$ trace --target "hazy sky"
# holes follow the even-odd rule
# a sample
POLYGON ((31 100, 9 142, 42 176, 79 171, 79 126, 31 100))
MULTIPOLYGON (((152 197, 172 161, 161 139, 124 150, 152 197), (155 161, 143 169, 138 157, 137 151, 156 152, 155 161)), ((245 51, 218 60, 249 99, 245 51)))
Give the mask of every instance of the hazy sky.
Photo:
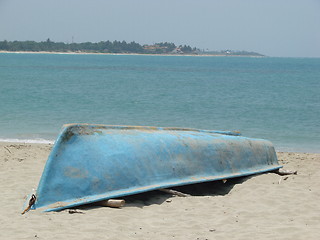
POLYGON ((202 49, 217 50, 223 50, 227 49, 253 51, 270 56, 297 57, 320 57, 320 0, 112 0, 0 0, 0 40, 27 40, 44 41, 49 37, 52 41, 75 42, 83 42, 87 41, 96 42, 110 40, 124 40, 128 42, 134 41, 143 44, 150 44, 158 42, 173 42, 177 45, 185 44, 202 49))

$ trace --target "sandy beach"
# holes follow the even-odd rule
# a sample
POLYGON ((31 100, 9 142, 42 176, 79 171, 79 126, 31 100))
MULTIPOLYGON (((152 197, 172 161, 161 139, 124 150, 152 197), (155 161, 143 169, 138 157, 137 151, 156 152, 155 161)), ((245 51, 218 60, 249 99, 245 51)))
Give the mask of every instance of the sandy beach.
POLYGON ((26 196, 37 187, 44 165, 52 147, 50 144, 38 144, 8 143, 2 142, 0 146, 0 174, 2 195, 0 199, 1 208, 0 223, 0 239, 192 239, 196 240, 219 239, 318 239, 320 235, 320 185, 320 154, 302 153, 278 153, 279 162, 288 170, 298 170, 298 175, 280 176, 274 173, 268 173, 245 178, 229 180, 225 183, 217 182, 201 184, 180 188, 179 190, 191 194, 191 197, 175 197, 159 191, 148 193, 126 198, 127 204, 121 209, 94 206, 78 208, 76 213, 71 214, 68 210, 46 213, 38 211, 31 211, 21 216, 26 196))

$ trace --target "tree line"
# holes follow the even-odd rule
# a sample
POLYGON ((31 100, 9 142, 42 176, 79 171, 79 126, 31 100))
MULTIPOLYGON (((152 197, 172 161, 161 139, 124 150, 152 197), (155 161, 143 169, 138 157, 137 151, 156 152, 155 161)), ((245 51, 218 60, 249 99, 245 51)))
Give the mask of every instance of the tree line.
POLYGON ((125 41, 102 41, 95 43, 91 42, 75 43, 71 43, 57 42, 51 41, 49 38, 45 41, 38 42, 34 41, 0 41, 0 51, 20 51, 43 52, 76 52, 99 53, 128 53, 151 54, 188 53, 187 54, 197 53, 199 51, 197 48, 193 48, 187 45, 183 45, 177 46, 173 43, 164 42, 151 45, 141 45, 133 41, 128 43, 125 41))

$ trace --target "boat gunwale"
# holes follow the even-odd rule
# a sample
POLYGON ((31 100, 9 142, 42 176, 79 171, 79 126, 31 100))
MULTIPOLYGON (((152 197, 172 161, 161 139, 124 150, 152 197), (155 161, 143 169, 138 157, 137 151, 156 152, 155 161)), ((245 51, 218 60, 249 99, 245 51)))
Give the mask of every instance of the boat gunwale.
MULTIPOLYGON (((62 126, 63 131, 71 128, 77 127, 81 128, 88 127, 96 129, 105 129, 126 130, 131 130, 162 131, 183 131, 198 132, 209 133, 225 135, 237 136, 241 136, 241 133, 238 131, 209 130, 205 130, 193 128, 170 127, 164 127, 146 126, 126 125, 112 125, 98 124, 78 123, 69 123, 71 124, 66 124, 62 126)), ((62 133, 59 135, 63 135, 63 132, 62 133)))

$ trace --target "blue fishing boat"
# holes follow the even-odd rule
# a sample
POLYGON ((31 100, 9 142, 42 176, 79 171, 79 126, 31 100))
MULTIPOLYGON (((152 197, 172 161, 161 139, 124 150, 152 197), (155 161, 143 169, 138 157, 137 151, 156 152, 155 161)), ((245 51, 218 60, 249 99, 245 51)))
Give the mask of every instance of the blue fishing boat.
POLYGON ((55 144, 47 161, 34 198, 32 209, 41 209, 45 211, 55 211, 103 200, 135 194, 158 189, 250 175, 275 170, 280 168, 274 148, 270 142, 265 140, 242 137, 239 133, 223 131, 200 130, 196 129, 159 127, 94 125, 84 124, 70 124, 65 125, 55 144))

